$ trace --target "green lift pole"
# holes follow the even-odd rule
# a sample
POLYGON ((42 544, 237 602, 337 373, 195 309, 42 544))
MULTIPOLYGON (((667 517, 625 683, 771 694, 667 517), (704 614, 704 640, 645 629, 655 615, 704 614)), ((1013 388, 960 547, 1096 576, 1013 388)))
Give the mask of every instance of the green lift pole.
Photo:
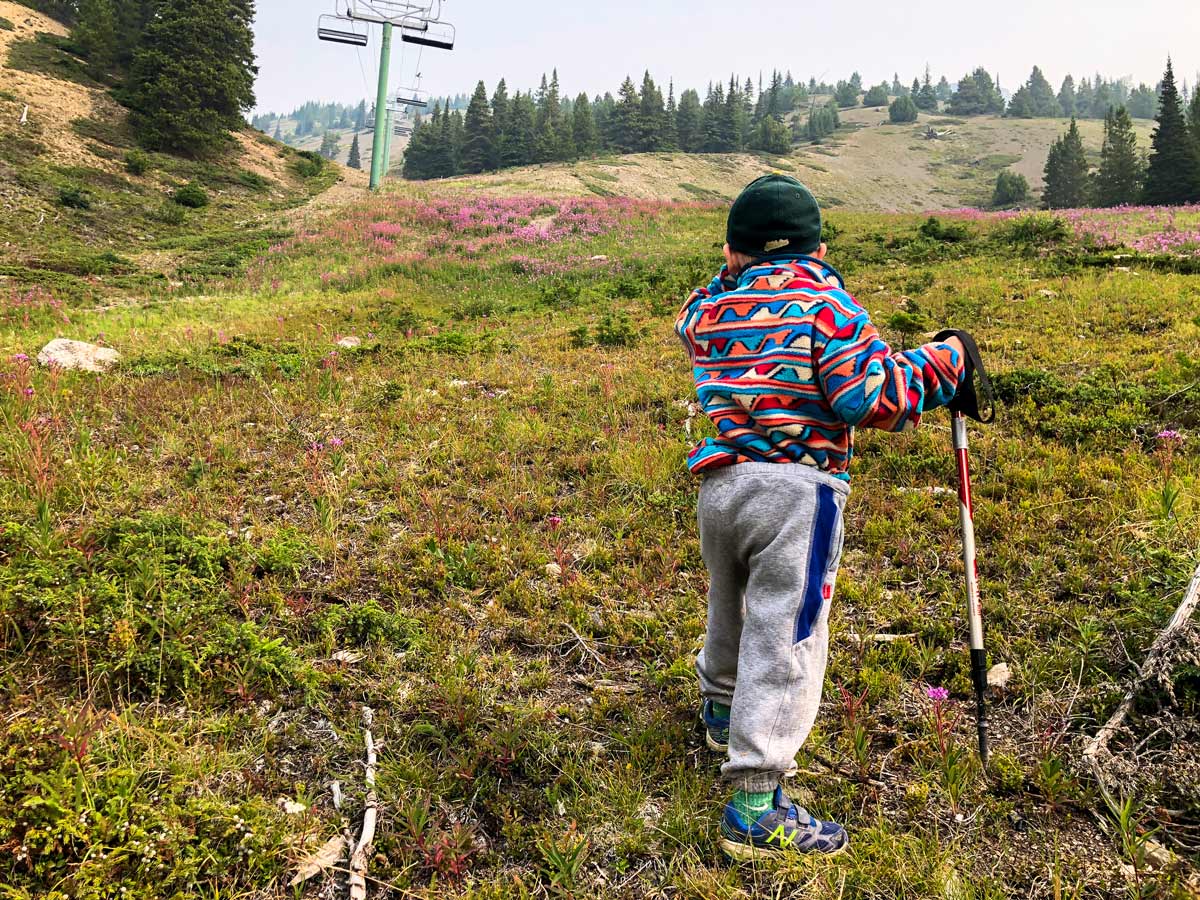
POLYGON ((385 130, 390 120, 390 115, 387 110, 389 75, 392 35, 392 23, 384 23, 375 118, 375 127, 372 146, 370 189, 375 191, 379 188, 387 169, 387 161, 385 160, 386 146, 390 137, 385 130))
POLYGON ((385 180, 388 176, 391 168, 392 158, 392 145, 394 133, 394 111, 388 108, 386 118, 386 132, 384 156, 384 164, 382 176, 385 180))

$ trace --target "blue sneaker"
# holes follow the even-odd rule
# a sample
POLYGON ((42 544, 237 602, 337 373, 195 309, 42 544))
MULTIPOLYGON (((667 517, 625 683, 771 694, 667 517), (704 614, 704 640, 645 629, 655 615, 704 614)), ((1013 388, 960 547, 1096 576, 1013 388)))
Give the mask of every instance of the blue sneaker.
POLYGON ((728 750, 730 722, 729 718, 720 718, 715 715, 713 709, 713 701, 705 700, 702 707, 700 717, 705 727, 706 733, 706 744, 712 750, 719 753, 726 753, 728 750))
POLYGON ((774 808, 760 816, 753 824, 747 824, 731 803, 726 805, 721 825, 721 849, 727 857, 736 861, 751 860, 786 852, 836 854, 843 852, 849 845, 848 832, 836 823, 819 821, 802 808, 792 803, 781 787, 776 787, 774 799, 774 808))

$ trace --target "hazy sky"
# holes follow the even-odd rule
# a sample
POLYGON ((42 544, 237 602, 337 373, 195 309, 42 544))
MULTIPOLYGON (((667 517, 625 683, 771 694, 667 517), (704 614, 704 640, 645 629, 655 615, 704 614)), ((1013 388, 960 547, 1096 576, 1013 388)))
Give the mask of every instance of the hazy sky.
MULTIPOLYGON (((1012 90, 1038 63, 1056 88, 1065 74, 1095 74, 1156 83, 1168 54, 1174 54, 1177 73, 1192 82, 1200 65, 1200 1, 1158 0, 1134 5, 1125 0, 1018 0, 983 4, 960 0, 860 0, 856 2, 672 0, 607 0, 597 3, 562 0, 444 0, 445 17, 458 27, 458 47, 452 52, 425 49, 420 62, 424 87, 436 95, 469 92, 482 77, 491 91, 499 77, 506 77, 510 91, 537 86, 541 73, 557 66, 565 94, 614 92, 627 73, 638 81, 647 67, 658 81, 702 89, 709 80, 789 69, 798 77, 836 81, 857 68, 869 85, 898 73, 906 84, 930 62, 935 79, 944 73, 953 82, 979 64, 998 74, 1005 89, 1012 90)), ((315 35, 318 14, 332 12, 335 0, 257 0, 258 109, 284 112, 309 99, 353 101, 374 95, 381 31, 375 26, 366 49, 318 42, 315 35)), ((417 66, 417 48, 397 42, 392 65, 392 86, 410 85, 417 66)))

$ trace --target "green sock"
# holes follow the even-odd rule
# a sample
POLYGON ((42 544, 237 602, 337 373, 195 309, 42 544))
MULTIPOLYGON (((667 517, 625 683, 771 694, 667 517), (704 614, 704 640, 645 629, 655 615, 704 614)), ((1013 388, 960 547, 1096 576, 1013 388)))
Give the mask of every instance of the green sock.
POLYGON ((773 809, 774 791, 762 793, 737 790, 733 795, 731 802, 737 812, 748 823, 753 823, 765 813, 773 809))
POLYGON ((726 705, 721 704, 714 701, 712 704, 712 714, 718 718, 726 719, 730 718, 731 711, 731 707, 726 705))

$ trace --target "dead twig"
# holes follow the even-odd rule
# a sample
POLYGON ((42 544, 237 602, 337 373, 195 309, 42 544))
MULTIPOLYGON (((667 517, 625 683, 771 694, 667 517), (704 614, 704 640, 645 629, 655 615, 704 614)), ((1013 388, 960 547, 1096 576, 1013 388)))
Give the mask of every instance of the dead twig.
POLYGON ((1171 644, 1173 637, 1189 622, 1200 600, 1200 566, 1198 566, 1181 603, 1167 624, 1154 641, 1141 666, 1138 675, 1128 689, 1118 707, 1085 748, 1082 757, 1097 779, 1106 800, 1113 809, 1117 806, 1110 793, 1100 765, 1101 754, 1106 753, 1110 742, 1133 707, 1137 695, 1156 670, 1160 658, 1171 644))
POLYGON ((371 728, 373 724, 373 711, 368 707, 363 707, 364 736, 366 751, 366 768, 365 781, 368 789, 361 833, 350 857, 349 892, 350 900, 367 900, 367 855, 374 838, 378 814, 378 800, 375 788, 375 779, 377 760, 376 749, 371 728))

